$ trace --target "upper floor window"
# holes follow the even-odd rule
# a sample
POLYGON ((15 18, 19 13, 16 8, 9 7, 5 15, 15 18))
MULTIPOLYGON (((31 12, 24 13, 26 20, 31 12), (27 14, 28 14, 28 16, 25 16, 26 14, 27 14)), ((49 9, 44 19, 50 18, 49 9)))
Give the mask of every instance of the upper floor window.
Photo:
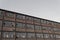
POLYGON ((47 21, 47 24, 52 25, 53 23, 51 21, 47 21))
POLYGON ((35 33, 27 33, 27 38, 35 38, 35 33))
POLYGON ((44 38, 49 38, 49 34, 44 34, 44 38))
POLYGON ((3 32, 2 37, 5 38, 14 38, 15 34, 14 32, 3 32))
POLYGON ((41 30, 41 26, 35 25, 35 30, 41 30))
POLYGON ((34 18, 33 20, 35 21, 33 22, 40 23, 40 19, 34 18))
POLYGON ((14 13, 6 12, 5 16, 9 17, 14 18, 14 13))
POLYGON ((2 21, 0 19, 0 27, 2 27, 2 21))
POLYGON ((56 32, 60 32, 60 29, 58 28, 54 28, 52 29, 56 32))
POLYGON ((16 33, 16 37, 19 38, 26 38, 26 33, 16 33))
POLYGON ((4 25, 2 26, 7 27, 15 27, 15 23, 10 21, 4 21, 4 25))
POLYGON ((52 25, 56 25, 54 23, 56 22, 51 22, 52 25))
POLYGON ((36 33, 36 37, 39 38, 43 38, 43 34, 39 33, 36 33))
POLYGON ((18 19, 25 19, 25 16, 17 14, 16 17, 18 19))
POLYGON ((26 20, 31 21, 33 21, 33 18, 32 17, 28 17, 27 15, 26 20))
POLYGON ((16 27, 23 28, 25 28, 25 24, 23 23, 16 23, 16 27))
POLYGON ((3 11, 0 11, 0 18, 3 17, 3 11))
POLYGON ((54 24, 51 24, 56 26, 56 23, 55 22, 51 22, 54 24))
POLYGON ((46 24, 47 21, 42 19, 41 18, 41 23, 44 24, 46 24))
POLYGON ((46 27, 42 27, 42 30, 48 30, 48 28, 46 27))
POLYGON ((53 28, 51 27, 46 28, 50 31, 53 31, 53 28))
POLYGON ((59 30, 57 28, 53 28, 54 32, 55 31, 59 30))
POLYGON ((26 27, 28 29, 34 29, 34 25, 30 24, 27 24, 26 27))
POLYGON ((56 35, 56 38, 60 38, 60 35, 56 35))

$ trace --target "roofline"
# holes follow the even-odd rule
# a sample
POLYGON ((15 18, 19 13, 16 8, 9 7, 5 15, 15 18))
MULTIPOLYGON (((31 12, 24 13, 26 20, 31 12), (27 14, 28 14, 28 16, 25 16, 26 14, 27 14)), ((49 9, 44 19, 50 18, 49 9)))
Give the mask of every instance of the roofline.
POLYGON ((60 22, 50 20, 46 19, 33 16, 25 14, 24 14, 17 12, 14 11, 14 12, 10 10, 2 9, 0 7, 0 10, 8 12, 14 13, 18 14, 17 13, 22 15, 29 16, 34 18, 43 19, 44 20, 53 22, 58 23, 60 24, 60 22))

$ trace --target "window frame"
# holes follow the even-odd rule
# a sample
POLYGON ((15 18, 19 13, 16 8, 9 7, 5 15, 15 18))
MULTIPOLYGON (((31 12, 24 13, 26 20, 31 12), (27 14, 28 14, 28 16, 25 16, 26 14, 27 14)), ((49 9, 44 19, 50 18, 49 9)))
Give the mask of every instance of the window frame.
POLYGON ((52 21, 47 21, 48 26, 49 25, 53 25, 52 21))
POLYGON ((2 27, 2 20, 0 20, 0 27, 2 27))
POLYGON ((15 38, 14 35, 15 37, 15 32, 2 32, 2 37, 5 38, 15 38))
POLYGON ((26 24, 26 29, 29 29, 34 30, 34 25, 32 24, 26 24))
POLYGON ((17 21, 16 26, 16 28, 25 28, 25 23, 18 22, 17 21), (17 23, 18 23, 18 27, 17 24, 17 23))
POLYGON ((26 33, 24 32, 17 32, 16 34, 16 38, 26 38, 26 33))
POLYGON ((43 34, 41 33, 36 33, 36 37, 38 38, 43 38, 43 34), (37 34, 38 34, 38 35, 37 36, 37 34), (38 37, 38 36, 39 36, 40 37, 38 37))
POLYGON ((41 26, 39 25, 35 25, 35 30, 41 30, 41 26))
POLYGON ((27 38, 35 38, 35 36, 36 38, 35 33, 27 33, 27 38), (29 37, 29 35, 30 35, 30 36, 29 37))
POLYGON ((14 18, 16 17, 14 16, 15 14, 11 12, 5 12, 5 17, 14 18))
POLYGON ((3 27, 15 27, 15 22, 13 21, 4 21, 3 23, 3 27), (6 24, 5 25, 5 23, 6 23, 6 24), (7 25, 8 24, 10 25, 7 25))
POLYGON ((31 21, 33 21, 33 17, 26 16, 26 20, 31 21))
POLYGON ((43 25, 42 30, 48 30, 48 27, 44 27, 43 25))
POLYGON ((60 32, 60 29, 58 28, 54 28, 52 29, 56 32, 60 32))
POLYGON ((17 14, 16 15, 16 19, 23 20, 25 20, 25 15, 17 14))
POLYGON ((33 21, 37 23, 40 23, 42 21, 38 18, 33 18, 33 21))
POLYGON ((3 12, 5 11, 1 11, 0 9, 0 18, 3 18, 3 12))
POLYGON ((47 20, 41 19, 41 23, 43 24, 47 24, 47 20))
POLYGON ((44 38, 50 38, 49 34, 43 34, 44 36, 44 38))
POLYGON ((53 27, 48 27, 49 32, 50 31, 53 31, 53 27))

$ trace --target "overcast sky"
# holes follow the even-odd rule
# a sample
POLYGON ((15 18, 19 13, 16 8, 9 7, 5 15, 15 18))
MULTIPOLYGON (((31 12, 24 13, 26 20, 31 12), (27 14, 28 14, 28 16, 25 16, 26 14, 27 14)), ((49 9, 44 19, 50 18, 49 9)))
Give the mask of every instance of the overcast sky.
POLYGON ((21 13, 30 15, 42 18, 56 21, 60 22, 60 0, 0 0, 0 8, 3 9, 9 10, 21 13))

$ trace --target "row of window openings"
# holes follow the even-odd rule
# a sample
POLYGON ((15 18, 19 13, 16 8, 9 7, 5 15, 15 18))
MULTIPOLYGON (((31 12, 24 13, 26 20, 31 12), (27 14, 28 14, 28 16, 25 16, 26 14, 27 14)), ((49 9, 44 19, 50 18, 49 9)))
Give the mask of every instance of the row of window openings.
MULTIPOLYGON (((26 17, 26 20, 34 21, 33 20, 39 23, 40 23, 40 19, 33 18, 29 17, 26 17)), ((57 25, 56 24, 58 23, 53 23, 42 19, 41 22, 42 23, 53 24, 57 25)), ((17 14, 16 18, 19 19, 25 19, 25 16, 17 14)), ((14 13, 10 13, 8 12, 4 15, 10 17, 14 17, 14 13)), ((2 17, 4 12, 0 11, 0 19, 2 17)))
MULTIPOLYGON (((14 27, 14 23, 12 22, 6 22, 8 21, 4 22, 4 25, 2 26, 7 27, 14 27), (8 25, 7 26, 7 24, 8 24, 8 25)), ((25 28, 25 24, 20 23, 16 23, 16 27, 25 28)), ((34 25, 28 24, 26 24, 26 28, 29 29, 34 29, 34 25)), ((41 30, 41 26, 35 26, 35 29, 40 30, 41 30)), ((43 30, 49 29, 46 27, 42 27, 43 30)))
MULTIPOLYGON (((15 18, 20 19, 25 18, 24 15, 22 18, 22 15, 17 15, 17 17, 15 18)), ((13 16, 13 13, 7 13, 6 16, 13 16)), ((27 20, 33 20, 31 17, 26 17, 27 20)), ((38 19, 34 19, 35 20, 34 21, 40 22, 41 21, 38 19)), ((3 14, 1 13, 0 13, 1 16, 3 14)), ((42 20, 41 20, 42 23, 44 21, 42 20)), ((44 23, 46 23, 45 21, 44 23)))
MULTIPOLYGON (((19 28, 25 28, 25 25, 27 29, 34 29, 34 25, 28 24, 24 25, 26 24, 20 23, 16 23, 16 27, 19 28)), ((9 22, 11 23, 4 22, 3 27, 15 27, 14 23, 9 22)), ((36 29, 41 29, 41 27, 40 26, 36 26, 36 29)), ((1 24, 0 24, 1 27, 3 25, 1 24)))
MULTIPOLYGON (((3 38, 26 38, 27 37, 27 38, 36 38, 37 37, 37 38, 60 38, 60 35, 53 35, 53 34, 41 34, 41 33, 36 33, 36 36, 35 33, 27 33, 27 36, 26 33, 16 33, 16 36, 14 32, 3 32, 2 35, 3 38)), ((1 34, 1 33, 0 34, 1 34)), ((1 35, 0 36, 1 36, 1 35)))
MULTIPOLYGON (((3 15, 3 13, 5 14, 5 17, 12 17, 10 18, 15 17, 14 14, 15 13, 9 13, 9 12, 4 13, 4 12, 0 11, 0 19, 3 15)), ((25 19, 25 16, 17 14, 16 17, 18 19, 25 19)), ((26 17, 27 20, 31 20, 33 18, 29 17, 26 17)))
MULTIPOLYGON (((16 27, 25 28, 25 25, 27 29, 34 29, 34 26, 36 30, 42 30, 40 29, 45 30, 49 30, 54 31, 52 30, 56 31, 60 31, 60 29, 59 28, 55 28, 47 27, 36 26, 35 24, 35 26, 31 24, 26 24, 26 25, 23 23, 16 23, 16 27)), ((15 24, 12 22, 5 21, 3 24, 4 27, 15 27, 15 24)), ((0 20, 0 26, 2 26, 2 22, 0 20)))

